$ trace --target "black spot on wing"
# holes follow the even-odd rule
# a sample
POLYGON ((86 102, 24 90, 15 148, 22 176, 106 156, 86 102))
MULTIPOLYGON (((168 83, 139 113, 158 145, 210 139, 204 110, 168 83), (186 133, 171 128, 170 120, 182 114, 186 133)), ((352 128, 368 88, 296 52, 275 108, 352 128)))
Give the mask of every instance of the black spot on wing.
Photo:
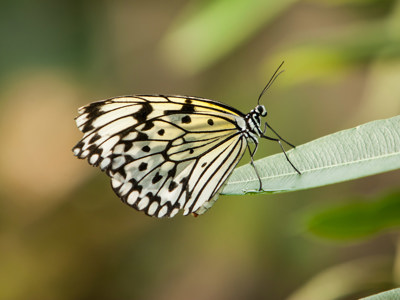
POLYGON ((96 135, 95 133, 91 139, 90 139, 88 143, 93 143, 100 139, 102 137, 100 135, 96 133, 96 135))
MULTIPOLYGON (((125 159, 125 165, 126 165, 134 161, 134 158, 130 155, 124 155, 125 159)), ((122 167, 124 166, 123 164, 122 167)))
POLYGON ((87 112, 87 117, 86 117, 89 121, 83 125, 82 130, 83 133, 85 133, 94 129, 94 126, 92 125, 92 121, 96 118, 100 116, 102 113, 100 110, 100 108, 104 105, 104 101, 99 101, 101 102, 96 102, 92 103, 84 108, 85 112, 86 114, 87 112))
POLYGON ((143 162, 139 165, 139 168, 138 166, 139 171, 145 171, 147 169, 148 165, 147 163, 143 162))
POLYGON ((151 150, 149 146, 145 145, 147 146, 142 147, 142 151, 147 153, 151 151, 149 150, 151 150))
POLYGON ((101 148, 94 146, 96 145, 92 145, 88 148, 92 149, 90 153, 92 154, 90 155, 97 154, 98 154, 100 157, 103 151, 101 148))
POLYGON ((143 126, 142 131, 146 131, 149 130, 154 127, 154 123, 150 121, 148 121, 147 123, 146 121, 144 128, 143 126))
POLYGON ((181 110, 164 110, 163 113, 165 115, 169 115, 178 114, 182 113, 181 110))
POLYGON ((120 141, 119 144, 124 146, 123 151, 124 152, 128 152, 133 146, 133 145, 131 141, 120 141))
POLYGON ((140 194, 143 188, 143 186, 139 184, 138 183, 135 179, 132 178, 130 181, 132 184, 132 190, 131 188, 132 192, 134 190, 138 191, 139 195, 140 194))
POLYGON ((164 177, 160 175, 158 171, 152 180, 153 185, 154 184, 160 181, 160 180, 164 177))
POLYGON ((95 151, 98 147, 96 146, 98 145, 92 144, 86 149, 88 150, 90 154, 95 153, 95 151))
POLYGON ((195 112, 195 109, 194 105, 190 104, 184 104, 181 109, 181 112, 184 113, 191 113, 195 112))
POLYGON ((164 135, 165 131, 164 129, 160 129, 158 132, 159 135, 162 136, 164 135))
POLYGON ((173 168, 168 171, 168 177, 173 177, 171 178, 175 177, 177 169, 175 164, 175 166, 173 168))
MULTIPOLYGON (((125 169, 125 168, 122 167, 118 169, 117 173, 118 173, 124 178, 128 177, 127 176, 125 169)), ((112 176, 114 175, 109 173, 109 176, 112 177, 114 177, 112 176)), ((108 169, 110 169, 109 167, 108 169)))
POLYGON ((181 119, 182 123, 183 123, 187 124, 191 122, 191 120, 190 116, 187 115, 185 116, 181 119))
POLYGON ((171 181, 171 182, 168 188, 169 192, 171 192, 175 189, 176 189, 178 185, 175 181, 171 181))
MULTIPOLYGON (((125 166, 134 161, 136 160, 130 155, 123 155, 124 159, 124 163, 122 165, 115 169, 113 169, 113 172, 123 174, 125 174, 125 166)), ((120 154, 116 155, 117 154, 113 154, 108 157, 113 161, 116 157, 122 156, 120 154)), ((99 164, 98 162, 97 164, 99 164)), ((132 180, 134 180, 133 178, 132 180)))
POLYGON ((182 189, 183 191, 187 189, 188 181, 189 181, 189 177, 185 177, 181 179, 180 184, 182 184, 182 189))
POLYGON ((74 151, 75 149, 79 149, 79 153, 76 154, 76 156, 79 156, 82 151, 83 146, 85 145, 83 141, 82 140, 80 141, 74 146, 72 150, 74 151))
POLYGON ((148 103, 146 102, 141 103, 142 106, 141 109, 132 115, 138 122, 139 123, 144 123, 147 119, 147 117, 153 110, 152 106, 148 103))
POLYGON ((214 121, 212 119, 208 119, 207 123, 211 126, 214 125, 214 121))
POLYGON ((192 101, 190 99, 186 99, 185 102, 180 109, 169 110, 165 110, 164 113, 165 115, 180 114, 184 113, 189 114, 194 113, 195 111, 195 105, 191 104, 192 101))
POLYGON ((148 135, 142 132, 138 132, 138 134, 136 138, 133 140, 138 141, 145 141, 149 139, 148 135))
POLYGON ((99 101, 90 103, 89 105, 85 107, 85 112, 89 114, 90 117, 94 117, 94 118, 99 116, 103 113, 99 110, 106 104, 108 104, 112 103, 111 101, 107 100, 102 100, 104 101, 99 101))
POLYGON ((95 128, 92 124, 92 122, 87 122, 84 126, 83 124, 82 132, 84 133, 94 130, 95 128))

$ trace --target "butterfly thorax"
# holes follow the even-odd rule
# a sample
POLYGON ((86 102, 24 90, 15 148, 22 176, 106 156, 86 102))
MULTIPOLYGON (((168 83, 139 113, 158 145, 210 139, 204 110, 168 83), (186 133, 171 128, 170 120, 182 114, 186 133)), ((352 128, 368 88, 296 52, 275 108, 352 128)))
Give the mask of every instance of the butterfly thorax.
POLYGON ((263 105, 258 105, 253 109, 245 116, 246 128, 244 129, 244 133, 246 137, 249 141, 254 143, 254 142, 259 139, 257 138, 263 135, 263 133, 260 127, 261 127, 261 117, 265 117, 267 115, 267 111, 263 105))

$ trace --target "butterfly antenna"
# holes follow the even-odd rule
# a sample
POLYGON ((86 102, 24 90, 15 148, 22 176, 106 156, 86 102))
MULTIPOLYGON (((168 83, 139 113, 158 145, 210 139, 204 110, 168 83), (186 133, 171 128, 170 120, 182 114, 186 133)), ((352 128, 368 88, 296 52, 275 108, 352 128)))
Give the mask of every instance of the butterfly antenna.
POLYGON ((260 99, 273 83, 278 76, 283 72, 285 71, 283 70, 279 72, 280 69, 284 63, 284 61, 282 61, 282 62, 276 70, 264 88, 260 94, 258 98, 258 104, 259 106, 260 99))

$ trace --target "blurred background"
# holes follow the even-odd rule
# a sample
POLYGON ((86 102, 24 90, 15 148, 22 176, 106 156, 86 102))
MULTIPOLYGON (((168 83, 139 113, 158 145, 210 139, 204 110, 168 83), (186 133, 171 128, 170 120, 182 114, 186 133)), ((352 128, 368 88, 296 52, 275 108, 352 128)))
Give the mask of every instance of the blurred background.
MULTIPOLYGON (((79 107, 93 101, 121 95, 146 93, 181 94, 220 100, 245 112, 253 108, 264 85, 283 60, 285 71, 261 100, 269 112, 269 122, 285 138, 298 146, 319 137, 371 121, 398 115, 400 110, 400 0, 328 0, 322 1, 268 0, 225 0, 115 1, 5 0, 0 3, 0 134, 2 138, 0 164, 0 299, 195 299, 221 300, 228 299, 353 299, 400 285, 400 263, 398 235, 400 208, 400 175, 398 171, 306 191, 275 195, 222 196, 210 211, 198 218, 178 216, 173 219, 152 219, 121 203, 110 187, 109 179, 97 169, 73 157, 71 150, 81 136, 73 121, 79 107)), ((281 151, 277 144, 262 141, 257 154, 258 158, 281 151)), ((241 163, 248 163, 248 154, 241 163)))

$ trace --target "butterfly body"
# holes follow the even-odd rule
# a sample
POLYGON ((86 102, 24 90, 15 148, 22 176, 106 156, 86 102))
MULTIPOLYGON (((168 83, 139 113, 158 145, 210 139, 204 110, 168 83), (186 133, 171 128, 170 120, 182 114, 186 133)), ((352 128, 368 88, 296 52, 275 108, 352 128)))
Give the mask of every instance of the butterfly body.
POLYGON ((77 126, 84 134, 83 138, 73 149, 74 154, 79 158, 88 160, 91 165, 98 166, 110 177, 112 186, 116 194, 127 204, 151 216, 162 217, 172 217, 183 208, 185 216, 190 213, 201 214, 211 207, 216 200, 223 185, 249 146, 249 142, 257 144, 252 156, 258 146, 258 138, 264 134, 260 127, 261 117, 265 117, 267 113, 264 106, 258 105, 247 115, 223 103, 206 99, 182 96, 140 95, 119 97, 92 103, 79 109, 79 115, 76 119, 77 126))

